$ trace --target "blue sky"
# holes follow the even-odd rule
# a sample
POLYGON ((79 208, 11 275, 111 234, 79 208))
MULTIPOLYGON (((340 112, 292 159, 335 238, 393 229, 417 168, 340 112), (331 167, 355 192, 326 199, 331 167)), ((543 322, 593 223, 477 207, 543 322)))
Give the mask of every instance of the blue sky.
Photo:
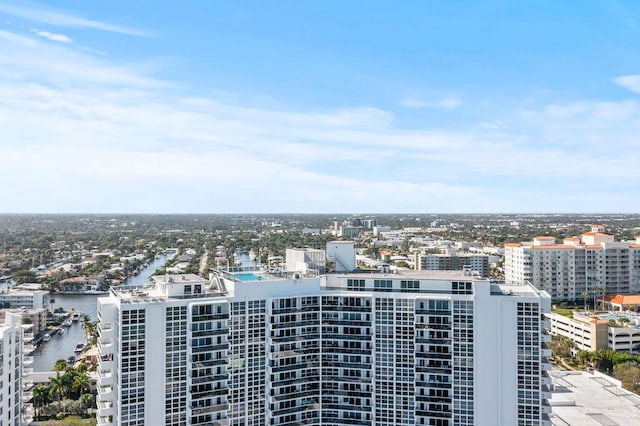
POLYGON ((397 212, 639 212, 640 142, 640 3, 629 1, 560 2, 556 1, 410 1, 402 2, 198 1, 188 5, 157 1, 116 1, 0 2, 0 180, 0 212, 138 212, 142 213, 397 212))

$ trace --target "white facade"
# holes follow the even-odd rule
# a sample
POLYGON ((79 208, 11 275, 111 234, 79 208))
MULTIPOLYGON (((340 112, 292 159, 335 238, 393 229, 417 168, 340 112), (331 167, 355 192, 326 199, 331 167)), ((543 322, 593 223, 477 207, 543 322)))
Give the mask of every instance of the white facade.
POLYGON ((0 307, 6 306, 11 308, 20 307, 33 308, 37 309, 46 307, 47 297, 51 294, 47 291, 39 290, 30 291, 24 290, 11 290, 4 293, 0 293, 0 307))
POLYGON ((369 425, 548 425, 546 399, 548 349, 541 318, 550 308, 550 297, 530 286, 501 286, 461 273, 441 273, 425 278, 424 273, 382 274, 335 274, 303 279, 272 276, 263 272, 235 273, 220 271, 210 284, 194 275, 157 277, 155 287, 142 290, 112 289, 108 297, 99 298, 100 339, 99 344, 98 425, 292 425, 296 424, 369 425))
POLYGON ((22 410, 22 386, 23 350, 23 335, 24 329, 21 324, 22 316, 19 314, 11 312, 6 312, 3 323, 0 323, 0 424, 5 425, 23 425, 22 410))
POLYGON ((489 265, 489 256, 480 254, 458 254, 456 252, 443 254, 432 254, 416 253, 414 261, 417 270, 468 270, 477 272, 481 277, 488 277, 490 272, 489 265))
POLYGON ((562 244, 556 244, 555 238, 546 236, 534 238, 532 242, 524 243, 509 243, 505 245, 505 261, 504 266, 506 283, 517 285, 528 283, 548 292, 555 300, 581 300, 586 297, 591 299, 595 294, 610 293, 626 294, 640 292, 640 244, 636 242, 614 242, 612 235, 600 232, 589 232, 573 238, 566 238, 562 244))
POLYGON ((332 241, 327 243, 326 256, 326 260, 334 262, 336 272, 349 272, 355 270, 356 266, 355 243, 352 241, 332 241))
POLYGON ((295 248, 293 249, 286 249, 285 259, 286 263, 286 270, 290 272, 299 272, 305 274, 311 272, 320 273, 324 273, 326 269, 326 252, 322 250, 307 248, 295 248))

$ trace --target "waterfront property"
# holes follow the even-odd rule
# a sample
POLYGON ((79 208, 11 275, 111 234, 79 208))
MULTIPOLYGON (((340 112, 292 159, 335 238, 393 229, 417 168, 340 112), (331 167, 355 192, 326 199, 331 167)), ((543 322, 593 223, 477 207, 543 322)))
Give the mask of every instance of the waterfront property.
POLYGON ((23 364, 28 365, 32 362, 29 356, 23 358, 23 345, 25 341, 25 334, 28 341, 32 341, 31 325, 22 326, 22 315, 17 312, 5 312, 3 320, 0 324, 0 424, 7 425, 21 425, 23 421, 22 412, 22 402, 23 398, 22 391, 23 364))
MULTIPOLYGON (((144 288, 112 288, 107 297, 98 298, 99 342, 98 424, 105 425, 290 425, 297 424, 372 425, 550 425, 548 403, 550 380, 548 375, 549 337, 544 333, 542 315, 550 309, 550 297, 531 286, 502 286, 464 272, 429 273, 428 278, 420 271, 401 273, 344 273, 302 278, 295 274, 218 270, 210 282, 194 275, 154 276, 154 285, 144 288)), ((341 266, 348 264, 340 251, 331 253, 341 266)))
POLYGON ((48 291, 40 290, 9 290, 3 293, 0 293, 0 307, 6 307, 17 308, 21 307, 38 309, 39 308, 43 308, 47 306, 47 302, 50 294, 48 291))

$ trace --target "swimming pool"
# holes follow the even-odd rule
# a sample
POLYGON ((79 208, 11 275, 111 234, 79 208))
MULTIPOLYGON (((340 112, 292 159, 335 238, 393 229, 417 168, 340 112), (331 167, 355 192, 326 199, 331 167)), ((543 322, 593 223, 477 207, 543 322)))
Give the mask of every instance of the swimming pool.
MULTIPOLYGON (((618 322, 621 318, 625 318, 629 320, 630 321, 637 321, 637 319, 632 316, 618 315, 601 315, 600 319, 609 321, 612 320, 618 322)), ((640 324, 629 324, 625 325, 628 327, 632 327, 638 329, 640 329, 640 324)))
POLYGON ((238 274, 235 274, 234 277, 236 279, 243 282, 250 281, 259 281, 263 279, 262 277, 253 273, 242 273, 238 274))

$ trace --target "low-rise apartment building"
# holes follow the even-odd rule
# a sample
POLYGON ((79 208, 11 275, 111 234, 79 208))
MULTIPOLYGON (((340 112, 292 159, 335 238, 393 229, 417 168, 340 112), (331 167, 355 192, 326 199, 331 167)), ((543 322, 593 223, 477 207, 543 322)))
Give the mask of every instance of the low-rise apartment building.
POLYGON ((573 341, 577 350, 594 351, 601 348, 608 348, 618 352, 640 353, 640 316, 630 314, 624 315, 617 313, 600 313, 592 315, 583 313, 575 312, 572 318, 555 313, 548 314, 551 334, 565 336, 573 341), (626 318, 630 321, 620 322, 620 318, 626 318))

